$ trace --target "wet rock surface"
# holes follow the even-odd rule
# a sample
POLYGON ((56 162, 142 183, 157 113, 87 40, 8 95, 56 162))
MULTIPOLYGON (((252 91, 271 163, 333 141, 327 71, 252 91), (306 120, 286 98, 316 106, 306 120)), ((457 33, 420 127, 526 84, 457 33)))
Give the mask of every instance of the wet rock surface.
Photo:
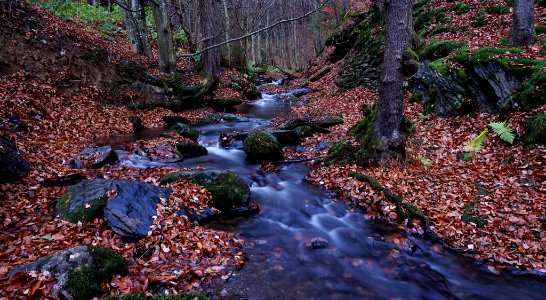
POLYGON ((139 239, 147 236, 154 217, 157 213, 157 205, 161 199, 168 199, 170 192, 168 189, 141 182, 117 181, 115 187, 117 194, 108 201, 104 210, 104 215, 113 231, 125 238, 132 239, 139 239))
POLYGON ((92 148, 87 148, 80 152, 79 158, 75 158, 72 163, 72 167, 77 168, 85 168, 98 169, 108 164, 115 164, 118 158, 116 153, 111 146, 104 146, 100 147, 92 148))

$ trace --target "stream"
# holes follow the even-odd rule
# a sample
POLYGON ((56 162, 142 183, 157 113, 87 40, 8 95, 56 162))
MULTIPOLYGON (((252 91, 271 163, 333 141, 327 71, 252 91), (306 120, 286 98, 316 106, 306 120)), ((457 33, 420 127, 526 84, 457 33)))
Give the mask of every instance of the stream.
MULTIPOLYGON (((229 169, 241 176, 251 187, 251 199, 260 205, 262 212, 251 218, 221 219, 208 226, 235 232, 245 239, 244 253, 248 260, 242 269, 237 271, 224 283, 206 291, 212 299, 516 299, 546 299, 546 281, 527 277, 508 275, 497 276, 483 271, 480 266, 465 258, 427 240, 408 236, 400 229, 364 219, 363 213, 335 199, 326 191, 306 183, 303 176, 311 170, 304 164, 279 165, 278 173, 266 173, 260 170, 260 166, 247 162, 240 142, 230 149, 222 148, 219 143, 220 134, 266 127, 274 117, 288 116, 291 107, 270 94, 262 94, 262 98, 239 106, 237 112, 245 114, 247 118, 241 122, 221 122, 211 125, 196 127, 201 133, 199 142, 207 148, 209 155, 183 161, 174 165, 182 167, 193 167, 200 166, 210 169, 229 169), (320 238, 323 244, 312 248, 311 240, 320 238)), ((161 164, 157 162, 134 161, 127 158, 122 164, 141 168, 161 164)), ((147 134, 157 136, 157 132, 152 131, 147 134)))

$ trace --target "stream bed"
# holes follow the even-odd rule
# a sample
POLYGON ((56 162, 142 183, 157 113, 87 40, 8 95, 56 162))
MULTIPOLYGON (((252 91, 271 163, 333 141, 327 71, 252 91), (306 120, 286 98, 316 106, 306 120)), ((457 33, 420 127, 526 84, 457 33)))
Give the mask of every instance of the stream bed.
MULTIPOLYGON (((243 268, 233 273, 227 281, 205 291, 213 299, 516 299, 546 299, 546 280, 527 277, 508 275, 493 275, 482 270, 480 266, 465 258, 429 241, 409 236, 403 230, 376 222, 365 220, 362 213, 333 198, 327 191, 306 183, 303 178, 309 170, 305 164, 279 165, 278 173, 264 173, 258 165, 249 163, 240 143, 229 149, 221 147, 219 141, 220 134, 263 128, 274 118, 288 115, 291 108, 271 94, 262 94, 262 98, 239 106, 238 111, 248 117, 242 122, 221 122, 211 125, 196 127, 200 133, 200 143, 207 148, 209 155, 168 164, 172 167, 204 167, 208 169, 224 169, 234 171, 251 186, 251 200, 259 204, 261 211, 258 215, 248 218, 222 219, 208 226, 235 232, 246 240, 244 251, 247 261, 243 268)), ((126 160, 122 164, 138 167, 157 166, 157 162, 138 162, 126 160)), ((150 136, 159 134, 151 130, 150 136)))

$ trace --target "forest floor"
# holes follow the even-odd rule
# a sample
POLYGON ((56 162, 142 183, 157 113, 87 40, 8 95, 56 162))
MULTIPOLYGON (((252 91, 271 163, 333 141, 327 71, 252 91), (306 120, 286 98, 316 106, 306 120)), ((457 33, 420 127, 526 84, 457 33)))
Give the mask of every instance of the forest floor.
MULTIPOLYGON (((59 87, 63 74, 43 80, 29 79, 22 71, 8 76, 0 77, 0 118, 3 122, 16 114, 30 130, 15 132, 2 126, 0 133, 13 136, 33 169, 27 177, 19 182, 0 185, 0 291, 0 296, 21 295, 38 297, 49 294, 51 278, 41 273, 7 277, 10 269, 71 246, 89 244, 109 247, 121 253, 129 262, 130 275, 116 277, 103 290, 105 294, 143 292, 159 282, 169 282, 172 292, 198 290, 213 278, 228 278, 232 270, 243 264, 242 241, 232 234, 190 224, 174 213, 177 203, 161 203, 153 234, 137 243, 124 243, 108 226, 104 220, 73 224, 55 217, 53 202, 65 191, 62 187, 41 187, 44 180, 82 171, 69 168, 67 162, 86 147, 97 145, 96 138, 133 132, 127 117, 139 115, 147 128, 162 127, 162 116, 177 115, 193 120, 213 112, 205 107, 176 114, 163 109, 136 111, 120 106, 102 104, 98 91, 91 85, 83 85, 79 95, 66 95, 59 87), (133 259, 135 251, 154 249, 150 260, 133 259)), ((310 181, 331 190, 338 190, 341 198, 359 204, 369 218, 379 218, 401 226, 406 226, 383 195, 349 176, 350 170, 373 176, 383 185, 424 211, 430 220, 432 229, 450 246, 486 263, 490 271, 496 273, 512 266, 525 270, 546 272, 546 243, 544 218, 546 185, 546 149, 542 147, 525 148, 519 143, 508 147, 498 139, 490 137, 472 161, 457 160, 457 153, 490 122, 497 120, 499 116, 482 114, 472 117, 441 118, 434 115, 422 116, 422 104, 406 102, 405 113, 417 126, 407 145, 407 157, 402 164, 365 169, 354 165, 317 167, 307 176, 310 181), (482 229, 475 224, 462 222, 461 218, 471 203, 475 203, 472 213, 489 220, 482 229), (485 188, 487 193, 478 195, 479 188, 485 188)), ((306 154, 285 150, 285 159, 308 155, 310 159, 319 160, 327 155, 327 149, 315 152, 317 143, 338 141, 361 117, 360 110, 363 103, 372 104, 378 98, 374 92, 361 87, 342 92, 334 85, 341 67, 341 61, 323 78, 308 85, 316 91, 307 96, 312 101, 305 106, 292 108, 296 116, 336 114, 344 117, 346 123, 333 127, 330 134, 316 134, 305 139, 306 154)), ((69 24, 39 9, 40 14, 49 21, 39 34, 47 34, 48 30, 87 37, 101 43, 111 52, 130 58, 129 46, 121 40, 115 43, 105 42, 100 35, 91 29, 83 30, 76 24, 69 24)), ((138 169, 120 166, 107 166, 97 170, 84 170, 86 177, 140 180, 154 184, 159 178, 173 170, 161 168, 138 169)), ((176 199, 198 205, 210 200, 210 194, 200 186, 185 182, 176 187, 176 199)), ((529 112, 515 112, 506 116, 509 124, 522 134, 521 122, 546 107, 541 107, 529 112)), ((228 97, 235 94, 228 83, 235 73, 228 72, 223 76, 216 96, 228 97)), ((148 147, 171 141, 159 139, 150 142, 129 144, 125 148, 148 147)), ((493 23, 496 31, 507 30, 508 15, 493 23)), ((475 43, 482 47, 490 28, 476 33, 475 43)), ((306 81, 306 77, 290 82, 295 88, 306 81)), ((525 51, 531 55, 535 52, 532 45, 525 51)), ((325 63, 319 59, 314 65, 321 66, 325 63)), ((418 227, 407 229, 419 233, 418 227)))

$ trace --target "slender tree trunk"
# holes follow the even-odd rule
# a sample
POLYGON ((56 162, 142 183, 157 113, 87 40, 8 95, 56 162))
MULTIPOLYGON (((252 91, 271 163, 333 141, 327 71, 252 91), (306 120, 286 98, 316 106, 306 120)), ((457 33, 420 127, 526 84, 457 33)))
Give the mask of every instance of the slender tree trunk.
POLYGON ((517 46, 524 46, 533 43, 534 40, 535 22, 534 0, 514 0, 513 9, 514 12, 513 17, 513 21, 509 39, 510 44, 517 46))
POLYGON ((374 124, 373 133, 373 138, 377 143, 377 149, 379 153, 378 162, 381 163, 387 160, 400 158, 404 148, 404 143, 401 131, 401 125, 403 120, 404 98, 403 87, 404 77, 402 67, 402 59, 404 50, 409 44, 412 28, 412 0, 389 0, 387 3, 387 16, 385 46, 384 62, 380 85, 377 116, 374 124))
POLYGON ((168 6, 166 0, 156 0, 151 6, 156 27, 157 37, 157 43, 159 55, 159 64, 161 70, 167 73, 176 73, 176 57, 174 51, 172 32, 168 6))
POLYGON ((131 46, 131 51, 151 57, 152 57, 151 47, 149 41, 145 24, 145 13, 142 9, 142 1, 132 0, 123 0, 119 2, 131 11, 127 10, 120 6, 120 10, 122 15, 131 46))
MULTIPOLYGON (((222 5, 223 9, 224 19, 224 23, 225 39, 226 41, 230 39, 231 24, 230 20, 230 16, 228 10, 227 1, 225 0, 221 0, 222 5)), ((227 44, 226 47, 226 61, 229 66, 233 66, 231 44, 227 44)))

